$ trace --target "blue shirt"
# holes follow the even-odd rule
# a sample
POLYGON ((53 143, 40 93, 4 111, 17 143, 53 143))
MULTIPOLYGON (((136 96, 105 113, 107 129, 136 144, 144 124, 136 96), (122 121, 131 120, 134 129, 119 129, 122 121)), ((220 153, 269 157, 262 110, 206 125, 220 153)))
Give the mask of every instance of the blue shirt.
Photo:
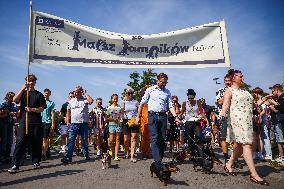
POLYGON ((4 110, 8 110, 10 112, 17 112, 19 109, 16 107, 15 103, 12 103, 4 102, 0 105, 0 109, 4 110))
MULTIPOLYGON (((0 109, 3 110, 8 110, 10 112, 18 112, 19 110, 14 103, 3 102, 0 106, 0 109)), ((3 118, 4 120, 10 123, 14 122, 13 121, 13 119, 9 114, 7 117, 3 118)))
POLYGON ((46 100, 46 107, 42 113, 41 112, 42 116, 42 122, 45 123, 51 123, 52 120, 51 119, 52 113, 54 110, 55 105, 54 102, 53 102, 50 100, 46 100))
POLYGON ((160 88, 156 85, 151 87, 146 90, 144 95, 141 100, 140 105, 146 104, 147 102, 148 106, 148 111, 161 112, 167 112, 171 107, 172 109, 173 105, 171 98, 171 94, 169 90, 165 88, 163 89, 160 88))

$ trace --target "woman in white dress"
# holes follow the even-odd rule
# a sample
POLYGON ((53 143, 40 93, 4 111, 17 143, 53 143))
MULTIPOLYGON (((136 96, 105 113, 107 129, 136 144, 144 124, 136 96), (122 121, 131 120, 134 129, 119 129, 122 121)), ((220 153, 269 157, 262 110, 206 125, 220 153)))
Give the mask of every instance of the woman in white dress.
POLYGON ((234 161, 243 154, 245 160, 251 173, 250 178, 251 181, 262 185, 269 185, 269 183, 260 177, 256 171, 252 156, 253 130, 253 125, 252 121, 253 117, 252 113, 253 109, 253 99, 252 95, 248 92, 241 89, 244 82, 243 76, 241 71, 232 69, 227 72, 231 76, 232 82, 232 86, 225 90, 224 101, 222 108, 222 117, 225 118, 228 114, 228 119, 227 142, 232 142, 234 141, 238 143, 237 147, 235 147, 229 161, 225 164, 224 168, 227 173, 231 175, 235 175, 232 168, 234 161))

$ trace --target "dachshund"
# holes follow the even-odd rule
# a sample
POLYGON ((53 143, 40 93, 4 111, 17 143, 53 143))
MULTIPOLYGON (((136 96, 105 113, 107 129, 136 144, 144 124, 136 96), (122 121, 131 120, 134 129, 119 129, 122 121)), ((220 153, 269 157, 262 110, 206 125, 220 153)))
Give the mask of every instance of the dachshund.
POLYGON ((176 173, 180 171, 180 169, 173 163, 175 162, 163 163, 153 162, 150 167, 151 177, 153 177, 153 173, 155 173, 155 174, 163 184, 163 186, 167 186, 168 183, 171 178, 171 172, 175 172, 176 173))

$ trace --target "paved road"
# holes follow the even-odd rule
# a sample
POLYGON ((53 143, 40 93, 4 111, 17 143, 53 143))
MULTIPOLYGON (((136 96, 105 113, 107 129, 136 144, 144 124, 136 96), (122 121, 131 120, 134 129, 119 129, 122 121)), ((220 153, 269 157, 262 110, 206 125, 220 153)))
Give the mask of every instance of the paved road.
POLYGON ((280 168, 271 166, 267 163, 262 162, 257 164, 257 169, 266 180, 270 182, 270 187, 261 186, 253 183, 249 180, 249 173, 246 167, 242 170, 238 170, 238 176, 234 177, 225 175, 222 167, 215 166, 212 174, 208 175, 193 171, 192 165, 189 161, 179 166, 181 171, 176 174, 172 174, 172 179, 167 187, 163 187, 158 179, 150 177, 149 167, 152 161, 153 160, 141 160, 136 163, 130 163, 130 160, 122 159, 121 161, 117 162, 112 161, 112 167, 106 170, 102 170, 100 160, 96 159, 94 154, 91 152, 91 161, 86 161, 81 157, 74 157, 73 163, 69 165, 65 165, 61 164, 59 156, 54 153, 50 159, 41 163, 41 168, 37 170, 33 170, 33 166, 27 162, 21 167, 19 173, 12 175, 7 172, 8 165, 2 165, 0 175, 0 188, 22 189, 25 188, 31 189, 46 188, 74 189, 83 188, 121 188, 125 189, 160 188, 166 188, 170 189, 179 188, 216 188, 220 189, 231 188, 243 188, 263 188, 284 189, 284 171, 280 168))

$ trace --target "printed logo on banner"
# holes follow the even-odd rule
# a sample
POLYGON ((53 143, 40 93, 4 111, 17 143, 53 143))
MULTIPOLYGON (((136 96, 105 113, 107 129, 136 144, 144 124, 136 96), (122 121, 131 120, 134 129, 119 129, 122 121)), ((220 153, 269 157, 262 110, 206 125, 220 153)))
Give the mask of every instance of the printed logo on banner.
MULTIPOLYGON (((129 53, 145 53, 145 57, 149 59, 159 58, 159 54, 168 54, 177 56, 178 54, 188 52, 189 50, 189 45, 181 45, 180 46, 178 42, 173 43, 176 45, 172 46, 169 46, 169 45, 165 43, 159 44, 159 46, 149 46, 151 47, 143 46, 139 47, 131 46, 129 42, 123 38, 122 39, 122 50, 116 55, 126 56, 131 54, 129 53)), ((79 47, 91 49, 94 49, 98 51, 116 51, 115 46, 115 44, 108 43, 106 42, 108 41, 99 39, 98 41, 87 41, 87 39, 83 39, 80 35, 80 31, 75 31, 75 33, 73 39, 74 43, 72 48, 69 50, 74 50, 79 51, 79 47)), ((209 47, 212 49, 214 45, 209 47)), ((204 46, 203 50, 207 49, 204 46)), ((135 39, 131 38, 133 39, 131 40, 137 40, 135 39)), ((143 38, 139 39, 142 40, 143 38)))
POLYGON ((64 20, 61 20, 49 18, 37 16, 35 20, 35 24, 37 25, 46 26, 58 28, 64 28, 64 20))

